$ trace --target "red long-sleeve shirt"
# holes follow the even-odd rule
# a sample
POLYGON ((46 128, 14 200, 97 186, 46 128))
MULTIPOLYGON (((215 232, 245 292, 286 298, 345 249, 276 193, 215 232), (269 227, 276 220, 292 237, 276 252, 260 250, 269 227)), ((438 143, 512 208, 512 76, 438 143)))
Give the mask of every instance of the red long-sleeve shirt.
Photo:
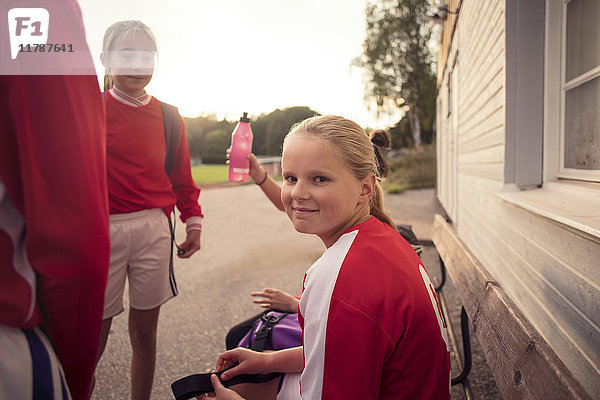
POLYGON ((162 208, 168 215, 176 204, 181 213, 181 219, 185 222, 190 216, 203 216, 198 201, 200 191, 191 177, 189 151, 183 121, 181 120, 175 167, 168 177, 164 168, 166 149, 162 111, 159 101, 154 98, 146 105, 135 107, 124 103, 114 98, 108 91, 105 96, 107 117, 107 156, 110 214, 127 213, 152 208, 162 208))
POLYGON ((0 76, 0 123, 2 130, 0 137, 0 285, 0 324, 28 329, 41 325, 46 331, 62 364, 73 399, 86 399, 96 362, 100 333, 109 256, 108 207, 106 182, 104 113, 97 78, 93 76, 55 76, 0 76))

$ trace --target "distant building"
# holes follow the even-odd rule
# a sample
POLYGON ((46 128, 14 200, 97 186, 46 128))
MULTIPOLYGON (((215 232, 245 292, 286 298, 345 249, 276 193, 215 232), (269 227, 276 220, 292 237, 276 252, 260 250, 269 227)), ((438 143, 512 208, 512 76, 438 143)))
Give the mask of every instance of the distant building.
POLYGON ((443 20, 438 61, 437 131, 438 197, 459 236, 506 291, 593 398, 600 398, 600 175, 600 0, 450 0, 446 5, 448 12, 438 13, 443 20))

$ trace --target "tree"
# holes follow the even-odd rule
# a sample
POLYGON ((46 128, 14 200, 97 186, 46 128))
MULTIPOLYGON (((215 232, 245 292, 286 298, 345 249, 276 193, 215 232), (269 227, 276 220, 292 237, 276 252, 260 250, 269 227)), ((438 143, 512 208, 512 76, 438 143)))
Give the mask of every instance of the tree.
POLYGON ((226 159, 225 153, 231 142, 231 133, 229 130, 221 129, 215 129, 205 134, 204 146, 201 153, 203 162, 208 163, 213 163, 218 164, 225 163, 226 159))
POLYGON ((256 154, 265 155, 280 155, 284 138, 294 124, 312 116, 318 115, 318 113, 305 106, 298 106, 281 109, 277 109, 270 113, 265 115, 260 115, 256 120, 251 123, 254 136, 253 150, 256 154))
POLYGON ((391 138, 392 146, 395 149, 403 148, 408 147, 414 147, 414 143, 407 117, 405 115, 393 126, 389 128, 391 138))
POLYGON ((225 149, 229 146, 224 146, 225 143, 231 140, 230 134, 235 126, 236 122, 230 122, 224 119, 219 120, 213 115, 193 118, 184 118, 189 150, 192 159, 201 159, 207 163, 215 162, 220 163, 225 161, 225 149))
POLYGON ((431 28, 426 19, 427 12, 430 8, 430 0, 380 0, 368 3, 366 11, 367 28, 362 55, 355 62, 367 72, 366 92, 368 97, 374 99, 379 110, 385 111, 392 107, 397 107, 404 111, 416 148, 432 137, 435 108, 435 99, 436 77, 433 69, 431 53, 427 44, 431 35, 431 28))
MULTIPOLYGON (((225 151, 231 140, 231 134, 238 121, 219 120, 213 115, 193 118, 184 118, 190 154, 193 159, 201 159, 206 163, 220 163, 225 162, 225 151)), ((253 152, 258 155, 280 155, 283 139, 290 129, 292 125, 314 115, 318 115, 318 113, 305 106, 299 106, 281 109, 277 109, 268 114, 262 114, 255 119, 250 120, 254 138, 253 143, 253 152)))

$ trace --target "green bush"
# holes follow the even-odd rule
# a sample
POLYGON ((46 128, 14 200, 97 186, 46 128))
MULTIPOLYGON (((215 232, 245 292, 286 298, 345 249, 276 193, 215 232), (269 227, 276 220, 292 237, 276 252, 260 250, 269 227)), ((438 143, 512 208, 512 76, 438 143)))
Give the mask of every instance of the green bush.
POLYGON ((390 194, 400 194, 407 190, 408 186, 403 184, 388 183, 387 179, 384 183, 383 187, 386 192, 390 194))
POLYGON ((436 149, 434 144, 425 145, 418 149, 412 149, 405 151, 401 158, 389 160, 390 172, 385 182, 384 187, 388 193, 400 193, 404 190, 430 188, 435 187, 436 181, 436 149))

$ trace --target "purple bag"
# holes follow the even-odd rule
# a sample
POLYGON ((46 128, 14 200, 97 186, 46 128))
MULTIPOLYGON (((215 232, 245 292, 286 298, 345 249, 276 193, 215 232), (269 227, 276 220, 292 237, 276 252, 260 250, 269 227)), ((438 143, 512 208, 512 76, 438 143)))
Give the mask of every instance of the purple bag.
POLYGON ((263 313, 254 323, 251 330, 240 340, 238 347, 244 347, 260 352, 264 350, 278 350, 295 347, 302 345, 302 332, 298 321, 298 317, 297 313, 291 313, 268 310, 263 313))

